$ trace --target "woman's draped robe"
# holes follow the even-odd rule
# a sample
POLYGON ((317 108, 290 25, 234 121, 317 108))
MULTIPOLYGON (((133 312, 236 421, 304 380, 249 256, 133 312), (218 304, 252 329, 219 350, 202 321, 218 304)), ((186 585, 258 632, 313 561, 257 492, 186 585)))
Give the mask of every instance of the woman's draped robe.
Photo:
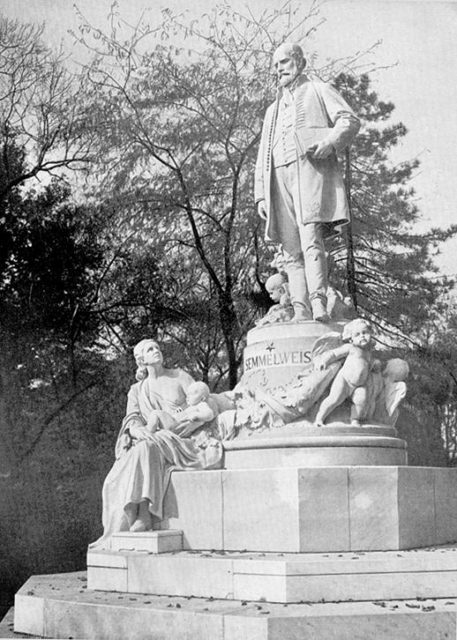
POLYGON ((136 517, 138 504, 145 499, 149 499, 149 512, 160 520, 163 516, 163 501, 172 470, 194 470, 219 467, 222 457, 222 444, 214 441, 211 446, 204 449, 198 447, 191 438, 183 438, 169 429, 176 424, 176 418, 185 406, 176 404, 151 391, 146 379, 133 385, 128 393, 127 411, 116 444, 116 460, 104 482, 103 491, 103 522, 104 532, 101 538, 92 544, 91 548, 109 548, 109 539, 112 533, 129 530, 136 517), (154 433, 151 440, 137 440, 131 437, 129 429, 133 424, 145 425, 153 412, 158 418, 162 428, 154 433))

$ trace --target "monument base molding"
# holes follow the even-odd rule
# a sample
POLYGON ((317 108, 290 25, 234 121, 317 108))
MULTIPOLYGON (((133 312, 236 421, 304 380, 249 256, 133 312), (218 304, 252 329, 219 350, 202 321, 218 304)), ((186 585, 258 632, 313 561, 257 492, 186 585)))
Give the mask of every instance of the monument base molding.
POLYGON ((320 428, 311 425, 305 421, 298 421, 279 428, 255 432, 225 443, 225 469, 292 467, 313 467, 351 465, 398 466, 407 464, 407 446, 405 441, 397 437, 397 430, 392 427, 377 425, 367 425, 356 427, 337 423, 320 428))
POLYGON ((253 602, 212 598, 187 598, 138 594, 104 593, 85 589, 85 573, 48 576, 36 576, 29 579, 16 596, 15 613, 15 628, 17 632, 48 638, 75 638, 93 640, 125 640, 131 638, 143 640, 238 640, 243 637, 252 640, 316 639, 361 640, 372 638, 379 640, 405 640, 456 639, 457 611, 455 599, 412 600, 361 602, 318 603, 311 606, 307 603, 286 605, 261 601, 253 602))

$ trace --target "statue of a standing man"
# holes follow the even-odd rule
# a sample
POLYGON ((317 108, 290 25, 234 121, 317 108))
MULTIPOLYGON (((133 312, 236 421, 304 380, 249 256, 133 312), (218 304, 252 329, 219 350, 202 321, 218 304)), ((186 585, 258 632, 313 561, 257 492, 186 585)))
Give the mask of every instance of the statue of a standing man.
POLYGON ((267 110, 264 121, 256 168, 255 183, 255 198, 260 216, 266 220, 266 239, 282 246, 295 320, 310 318, 306 311, 310 304, 313 320, 326 321, 327 266, 323 237, 348 221, 349 213, 343 180, 335 153, 345 148, 359 130, 360 122, 344 99, 328 84, 310 80, 303 72, 306 64, 301 47, 293 43, 284 43, 274 52, 273 61, 279 84, 277 98, 267 110))

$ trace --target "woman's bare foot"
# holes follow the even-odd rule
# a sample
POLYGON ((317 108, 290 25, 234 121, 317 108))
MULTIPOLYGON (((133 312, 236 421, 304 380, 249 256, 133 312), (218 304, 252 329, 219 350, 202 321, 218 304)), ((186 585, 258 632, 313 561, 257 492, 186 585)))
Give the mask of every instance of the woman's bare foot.
POLYGON ((137 517, 133 524, 131 525, 130 530, 132 532, 142 532, 147 531, 152 529, 152 519, 151 515, 149 511, 149 501, 145 500, 139 503, 137 517))
POLYGON ((137 519, 131 526, 129 530, 131 531, 129 532, 143 532, 147 530, 147 526, 146 523, 139 519, 137 519))

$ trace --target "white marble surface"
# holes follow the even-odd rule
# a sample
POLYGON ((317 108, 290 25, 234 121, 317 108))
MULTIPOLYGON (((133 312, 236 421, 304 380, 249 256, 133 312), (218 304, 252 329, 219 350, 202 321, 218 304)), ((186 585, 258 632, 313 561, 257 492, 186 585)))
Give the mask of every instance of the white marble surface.
POLYGON ((14 620, 14 628, 24 633, 42 635, 45 622, 45 600, 40 594, 35 593, 33 589, 26 589, 23 587, 19 593, 15 597, 14 620))
POLYGON ((303 551, 366 551, 408 548, 457 541, 457 469, 440 469, 420 467, 332 466, 307 469, 298 467, 285 468, 187 472, 172 473, 172 497, 166 497, 167 506, 174 515, 164 522, 163 526, 183 530, 183 546, 188 549, 298 552, 303 551))
POLYGON ((435 525, 435 472, 434 468, 418 467, 399 467, 398 472, 398 499, 399 521, 399 548, 421 547, 436 544, 438 540, 435 525))
POLYGON ((127 568, 106 567, 98 566, 88 566, 87 572, 88 582, 88 587, 92 590, 106 590, 109 584, 109 590, 120 592, 129 592, 128 579, 128 572, 127 568))
POLYGON ((165 496, 164 505, 164 513, 165 519, 161 526, 165 529, 174 529, 183 530, 183 548, 188 549, 223 549, 223 494, 222 490, 223 472, 219 471, 193 471, 181 472, 177 471, 172 473, 169 488, 165 496))
POLYGON ((180 551, 183 547, 183 532, 180 530, 161 530, 157 531, 135 532, 128 532, 114 533, 111 537, 110 544, 113 551, 129 550, 142 551, 146 551, 155 554, 173 551, 180 551))
POLYGON ((253 470, 223 471, 224 513, 224 549, 229 550, 300 551, 299 531, 299 512, 298 473, 297 469, 259 469, 253 470))
POLYGON ((110 555, 119 555, 119 552, 109 552, 94 559, 89 555, 89 587, 109 591, 127 591, 131 593, 145 593, 247 600, 263 600, 285 603, 379 599, 423 597, 457 597, 457 548, 444 547, 400 552, 335 553, 331 554, 305 553, 294 554, 189 552, 159 555, 129 552, 125 554, 127 569, 111 569, 110 555), (119 588, 109 571, 124 571, 127 586, 119 588))
POLYGON ((299 491, 299 517, 300 539, 300 552, 316 552, 330 550, 337 551, 347 551, 350 547, 349 494, 349 470, 343 467, 334 469, 331 474, 325 469, 300 469, 298 473, 299 491))
POLYGON ((210 565, 204 562, 204 557, 184 555, 179 562, 177 556, 159 557, 156 562, 147 561, 151 558, 131 555, 128 561, 128 578, 129 592, 205 597, 226 598, 233 598, 233 578, 232 561, 221 558, 210 565))
POLYGON ((434 468, 435 517, 436 537, 436 544, 444 544, 454 540, 457 530, 457 476, 455 469, 441 468, 434 468))
MULTIPOLYGON (((331 444, 325 442, 332 439, 322 435, 318 438, 314 438, 313 446, 302 437, 301 442, 302 447, 281 446, 258 449, 240 449, 226 450, 226 469, 248 469, 296 467, 346 466, 363 465, 383 466, 390 465, 397 466, 407 464, 407 453, 402 440, 395 439, 396 446, 387 446, 388 442, 393 442, 394 438, 365 438, 372 443, 376 442, 377 447, 369 444, 365 447, 363 438, 358 438, 357 446, 346 446, 350 438, 342 436, 331 444), (322 441, 322 446, 315 445, 318 439, 322 441), (387 445, 381 447, 383 440, 387 445)), ((252 445, 257 444, 253 438, 252 445)), ((352 441, 357 439, 352 437, 352 441)))
POLYGON ((174 598, 170 597, 91 592, 84 589, 83 573, 33 577, 24 585, 16 602, 16 630, 21 633, 26 627, 32 635, 56 638, 69 638, 108 640, 236 640, 243 638, 256 640, 456 640, 456 603, 455 599, 364 602, 284 605, 265 602, 232 601, 202 598, 174 598), (29 616, 33 609, 33 600, 43 600, 43 616, 29 616))
POLYGON ((354 467, 349 470, 349 503, 350 525, 350 550, 362 550, 399 549, 398 483, 398 467, 354 467))

